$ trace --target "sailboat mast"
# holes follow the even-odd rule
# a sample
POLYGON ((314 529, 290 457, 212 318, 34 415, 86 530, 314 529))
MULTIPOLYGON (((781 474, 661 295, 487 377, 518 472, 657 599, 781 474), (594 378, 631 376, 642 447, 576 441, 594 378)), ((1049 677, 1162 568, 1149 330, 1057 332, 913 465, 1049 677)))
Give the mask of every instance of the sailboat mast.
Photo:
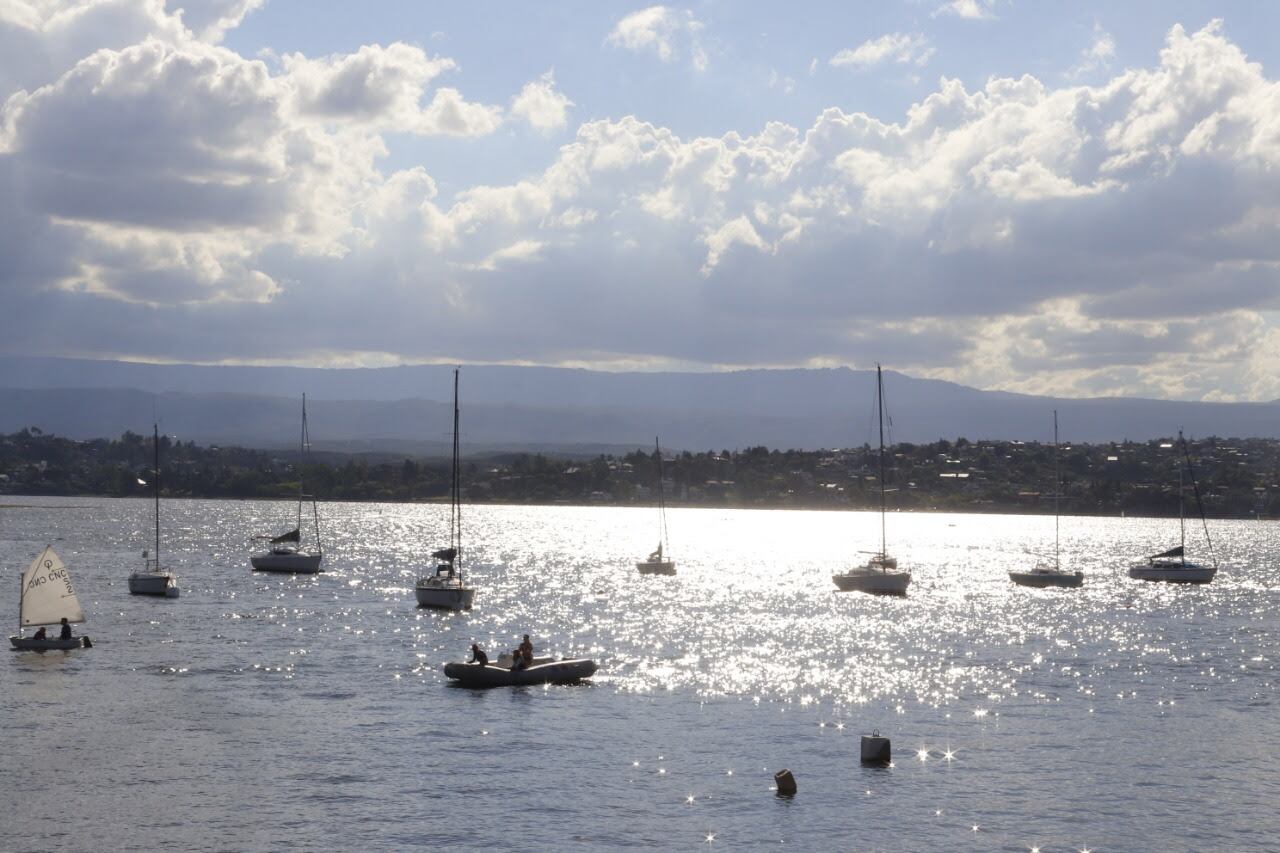
POLYGON ((883 383, 881 365, 877 362, 877 402, 879 421, 879 477, 882 541, 881 556, 884 557, 887 553, 886 523, 885 519, 886 509, 885 484, 884 451, 884 417, 883 394, 883 383))
MULTIPOLYGON (((1184 472, 1182 460, 1179 460, 1178 468, 1179 472, 1179 488, 1178 492, 1179 500, 1180 542, 1180 549, 1182 553, 1180 560, 1185 565, 1185 514, 1184 491, 1184 472)), ((1185 442, 1181 429, 1179 432, 1179 447, 1185 455, 1185 442)))
POLYGON ((459 403, 458 399, 459 377, 460 368, 455 368, 453 420, 453 430, 451 488, 451 547, 456 548, 456 555, 459 583, 462 582, 461 538, 460 485, 459 403))
POLYGON ((159 571, 161 563, 160 558, 160 474, 158 423, 153 423, 154 476, 154 504, 155 526, 155 545, 154 549, 156 570, 159 571))
MULTIPOLYGON (((1217 560, 1209 530, 1203 503, 1199 490, 1198 483, 1192 464, 1188 449, 1184 440, 1182 440, 1182 450, 1186 465, 1186 471, 1191 479, 1195 498, 1211 559, 1216 571, 1217 565, 1217 560)), ((1185 564, 1185 555, 1183 560, 1185 564)))
POLYGON ((1060 569, 1060 518, 1059 495, 1061 488, 1060 459, 1059 443, 1058 416, 1057 410, 1054 410, 1054 450, 1055 472, 1054 495, 1055 529, 1055 570, 1060 569))
POLYGON ((663 461, 658 437, 655 436, 655 454, 657 458, 658 488, 658 503, 660 515, 660 540, 665 554, 669 552, 669 546, 665 513, 665 505, 663 461))
POLYGON ((302 509, 305 492, 303 480, 303 467, 305 463, 308 446, 306 402, 305 391, 302 396, 302 413, 300 443, 300 455, 298 468, 299 486, 296 529, 300 530, 302 509))

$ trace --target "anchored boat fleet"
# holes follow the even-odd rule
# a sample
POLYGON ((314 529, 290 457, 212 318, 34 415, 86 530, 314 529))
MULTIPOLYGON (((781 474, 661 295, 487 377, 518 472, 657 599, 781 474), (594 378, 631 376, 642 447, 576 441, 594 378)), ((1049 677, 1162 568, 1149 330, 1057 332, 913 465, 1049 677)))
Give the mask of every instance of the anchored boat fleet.
MULTIPOLYGON (((67 566, 49 546, 20 575, 19 632, 10 638, 13 650, 40 652, 92 647, 89 638, 73 636, 71 625, 86 621, 67 566), (47 636, 48 626, 59 626, 59 637, 47 636), (32 636, 25 636, 26 628, 36 628, 32 636)), ((1218 566, 1186 442, 1179 430, 1179 544, 1128 569, 1132 579, 1183 584, 1207 584, 1215 578, 1218 566), (1209 553, 1209 564, 1187 561, 1184 484, 1190 478, 1209 553)), ((460 450, 459 370, 454 369, 453 412, 448 545, 430 553, 435 569, 417 580, 414 591, 418 606, 449 611, 472 610, 477 591, 464 580, 460 450)), ((477 646, 472 661, 445 664, 444 675, 462 686, 479 687, 576 682, 592 677, 598 666, 590 659, 533 658, 531 645, 491 664, 477 646)), ((912 577, 888 551, 884 381, 881 366, 877 365, 875 398, 879 425, 878 487, 881 542, 865 564, 831 576, 837 590, 904 597, 912 577)), ((311 574, 322 572, 321 522, 316 497, 307 493, 303 482, 304 464, 299 464, 297 505, 293 528, 281 534, 253 537, 267 542, 267 550, 249 558, 253 571, 311 574), (302 546, 304 507, 310 502, 315 544, 302 546)), ((157 422, 153 427, 153 466, 138 483, 152 486, 154 534, 150 549, 143 551, 144 567, 128 576, 129 593, 174 599, 180 595, 176 574, 161 563, 161 445, 157 422)), ((1061 482, 1057 415, 1054 411, 1054 546, 1052 562, 1008 572, 1012 583, 1032 587, 1078 588, 1084 583, 1084 573, 1060 565, 1060 501, 1061 482)), ((658 512, 658 547, 634 566, 641 575, 676 575, 676 564, 670 553, 661 445, 655 438, 654 451, 656 505, 658 512)), ((300 463, 305 462, 311 449, 305 395, 302 401, 300 463)))

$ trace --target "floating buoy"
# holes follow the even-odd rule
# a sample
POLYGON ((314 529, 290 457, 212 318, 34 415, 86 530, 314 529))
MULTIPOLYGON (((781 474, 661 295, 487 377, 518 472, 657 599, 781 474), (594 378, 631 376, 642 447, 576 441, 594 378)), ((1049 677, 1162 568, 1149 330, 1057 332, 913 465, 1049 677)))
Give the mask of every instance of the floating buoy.
POLYGON ((784 797, 792 797, 796 795, 797 791, 797 787, 795 779, 791 772, 787 769, 782 769, 775 774, 775 780, 777 791, 777 796, 784 797))
POLYGON ((92 648, 93 644, 88 636, 82 636, 82 647, 87 648, 92 648))
POLYGON ((874 730, 871 735, 862 735, 861 740, 861 763, 887 767, 891 762, 891 746, 889 738, 880 736, 878 730, 874 730))

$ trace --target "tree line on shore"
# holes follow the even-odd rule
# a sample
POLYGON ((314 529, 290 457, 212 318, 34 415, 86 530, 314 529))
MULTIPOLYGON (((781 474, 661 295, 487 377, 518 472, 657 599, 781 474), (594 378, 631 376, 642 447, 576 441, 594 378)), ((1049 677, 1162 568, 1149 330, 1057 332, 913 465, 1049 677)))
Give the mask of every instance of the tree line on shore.
MULTIPOLYGON (((162 493, 175 497, 258 499, 295 497, 300 484, 321 500, 426 501, 448 498, 448 460, 393 457, 383 454, 300 453, 198 445, 161 436, 162 493)), ((663 490, 672 505, 780 508, 868 508, 879 505, 878 452, 866 446, 815 451, 752 449, 665 453, 663 490)), ((915 444, 899 443, 886 451, 886 477, 891 509, 1009 512, 1052 512, 1055 489, 1055 454, 1051 443, 959 440, 915 444)), ((579 459, 530 453, 502 453, 464 458, 464 496, 470 502, 641 504, 655 501, 657 462, 653 451, 579 459)), ((29 428, 0 438, 0 494, 139 497, 150 493, 151 437, 128 432, 118 439, 70 440, 29 428)), ((1186 463, 1173 438, 1156 441, 1061 445, 1058 455, 1060 503, 1065 514, 1177 515, 1179 470, 1186 463)), ((1188 453, 1206 513, 1215 517, 1275 517, 1280 511, 1280 440, 1217 438, 1188 440, 1188 453)), ((1194 512, 1192 480, 1186 479, 1187 512, 1194 512)))

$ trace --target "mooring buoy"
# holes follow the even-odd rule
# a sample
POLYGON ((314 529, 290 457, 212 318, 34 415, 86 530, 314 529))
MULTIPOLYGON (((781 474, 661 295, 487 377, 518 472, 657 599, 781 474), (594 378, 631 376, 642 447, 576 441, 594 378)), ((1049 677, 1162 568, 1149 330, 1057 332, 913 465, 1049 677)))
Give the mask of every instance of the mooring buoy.
POLYGON ((891 746, 889 738, 880 736, 878 730, 873 730, 872 735, 862 735, 861 740, 861 763, 887 767, 891 762, 891 746))
POLYGON ((778 797, 792 797, 796 795, 797 789, 795 778, 789 769, 782 769, 775 774, 776 791, 778 797))

